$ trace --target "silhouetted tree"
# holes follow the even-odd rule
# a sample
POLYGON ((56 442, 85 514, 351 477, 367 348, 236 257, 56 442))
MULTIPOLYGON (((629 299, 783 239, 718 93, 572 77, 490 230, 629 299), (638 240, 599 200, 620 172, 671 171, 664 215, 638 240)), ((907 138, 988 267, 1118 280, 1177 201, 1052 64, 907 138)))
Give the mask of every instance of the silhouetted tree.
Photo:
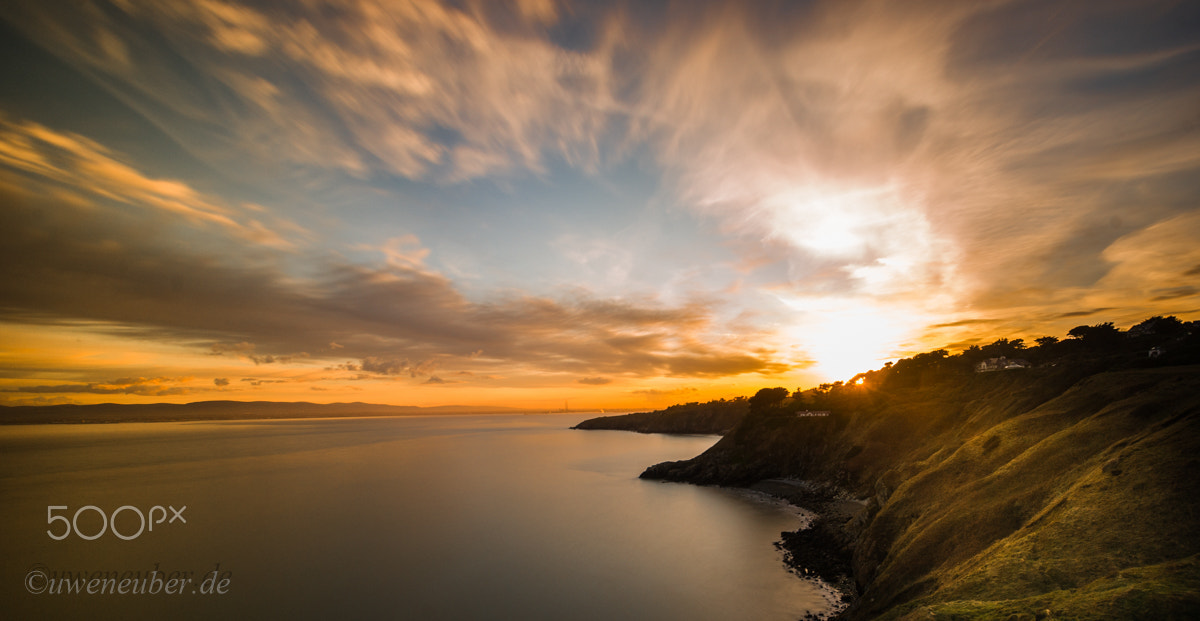
POLYGON ((1130 328, 1129 333, 1132 336, 1165 336, 1169 337, 1181 334, 1187 331, 1186 324, 1174 316, 1163 317, 1161 316, 1154 316, 1130 328))
POLYGON ((779 387, 773 388, 765 388, 758 391, 754 396, 749 399, 750 414, 762 413, 770 409, 776 409, 782 401, 788 397, 790 393, 786 388, 779 387))
POLYGON ((1091 326, 1083 325, 1074 327, 1068 332, 1068 336, 1080 340, 1088 349, 1110 349, 1120 342, 1121 334, 1120 330, 1116 328, 1111 321, 1091 326))
POLYGON ((1025 350, 1024 339, 1016 339, 1010 340, 1006 338, 1001 338, 996 341, 988 345, 983 346, 980 350, 984 358, 1013 357, 1019 356, 1025 350))

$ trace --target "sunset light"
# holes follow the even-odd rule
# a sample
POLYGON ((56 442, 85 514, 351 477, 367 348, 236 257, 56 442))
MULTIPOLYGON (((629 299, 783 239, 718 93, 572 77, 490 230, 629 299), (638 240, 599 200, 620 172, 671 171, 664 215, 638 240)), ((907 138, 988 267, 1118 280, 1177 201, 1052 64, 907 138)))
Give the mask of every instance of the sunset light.
POLYGON ((1200 0, 4 0, 0 5, 0 466, 0 617, 7 619, 306 619, 728 621, 931 619, 1200 619, 1200 477, 1200 0))
POLYGON ((730 2, 688 3, 366 1, 289 4, 131 1, 83 4, 71 19, 42 2, 14 1, 3 10, 6 87, 0 95, 0 212, 6 233, 0 274, 0 404, 248 400, 362 401, 412 405, 483 404, 534 409, 632 407, 747 394, 764 385, 808 386, 840 380, 915 352, 1003 337, 1031 339, 1099 320, 1130 324, 1153 314, 1189 314, 1198 307, 1195 131, 1194 40, 1169 27, 1171 2, 1154 11, 1118 3, 1094 16, 1085 4, 1024 11, 1005 3, 819 2, 769 8, 730 2), (1130 19, 1143 29, 1163 36, 1128 36, 1130 19))
POLYGON ((792 299, 784 301, 797 311, 799 319, 790 334, 803 354, 811 358, 814 371, 827 381, 844 381, 865 370, 880 368, 886 361, 896 359, 912 347, 913 339, 918 336, 925 319, 918 315, 905 313, 901 308, 876 306, 860 300, 819 300, 792 299))

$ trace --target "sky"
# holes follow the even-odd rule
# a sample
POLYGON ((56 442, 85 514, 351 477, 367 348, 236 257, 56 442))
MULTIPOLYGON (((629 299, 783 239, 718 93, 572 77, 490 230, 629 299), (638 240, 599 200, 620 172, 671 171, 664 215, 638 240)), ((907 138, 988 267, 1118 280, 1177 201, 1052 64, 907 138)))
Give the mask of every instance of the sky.
POLYGON ((765 386, 811 388, 926 350, 1049 335, 1109 320, 1124 328, 1153 315, 1200 316, 1200 3, 1167 1, 985 1, 601 2, 437 0, 77 0, 6 0, 0 17, 0 404, 187 402, 212 399, 489 405, 542 409, 640 408, 745 395, 765 386))

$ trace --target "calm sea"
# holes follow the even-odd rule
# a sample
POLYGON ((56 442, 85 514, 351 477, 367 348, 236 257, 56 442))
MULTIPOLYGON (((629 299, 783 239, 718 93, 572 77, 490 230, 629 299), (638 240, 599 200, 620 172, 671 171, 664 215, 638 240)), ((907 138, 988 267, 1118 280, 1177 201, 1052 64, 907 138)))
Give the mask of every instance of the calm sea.
POLYGON ((793 510, 736 491, 637 480, 647 464, 695 456, 716 441, 714 437, 681 437, 567 429, 586 416, 568 415, 340 419, 0 427, 0 619, 461 619, 790 620, 827 605, 817 588, 785 571, 772 543, 802 520, 793 510))

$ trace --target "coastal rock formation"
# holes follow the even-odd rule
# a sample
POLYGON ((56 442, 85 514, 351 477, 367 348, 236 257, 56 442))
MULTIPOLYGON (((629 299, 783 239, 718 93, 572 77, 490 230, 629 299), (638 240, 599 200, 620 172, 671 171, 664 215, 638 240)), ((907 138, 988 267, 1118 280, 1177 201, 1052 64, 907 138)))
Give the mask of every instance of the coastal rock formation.
MULTIPOLYGON (((777 403, 751 412, 712 448, 694 459, 650 466, 642 477, 692 483, 748 486, 772 479, 808 481, 798 499, 837 521, 824 529, 846 552, 859 595, 842 616, 847 619, 1014 618, 1147 619, 1200 619, 1200 398, 1200 366, 1107 370, 1097 365, 1077 364, 930 378, 902 387, 845 386, 820 394, 832 413, 828 417, 797 416, 797 404, 777 403), (821 509, 848 495, 865 501, 865 509, 855 514, 832 514, 821 509)), ((819 558, 822 569, 836 571, 837 559, 819 558)), ((797 534, 780 546, 807 545, 797 534)))
POLYGON ((705 403, 691 403, 672 406, 664 410, 594 418, 579 423, 572 429, 605 430, 622 430, 649 433, 723 435, 732 429, 749 412, 749 401, 744 398, 730 400, 718 400, 705 403))

